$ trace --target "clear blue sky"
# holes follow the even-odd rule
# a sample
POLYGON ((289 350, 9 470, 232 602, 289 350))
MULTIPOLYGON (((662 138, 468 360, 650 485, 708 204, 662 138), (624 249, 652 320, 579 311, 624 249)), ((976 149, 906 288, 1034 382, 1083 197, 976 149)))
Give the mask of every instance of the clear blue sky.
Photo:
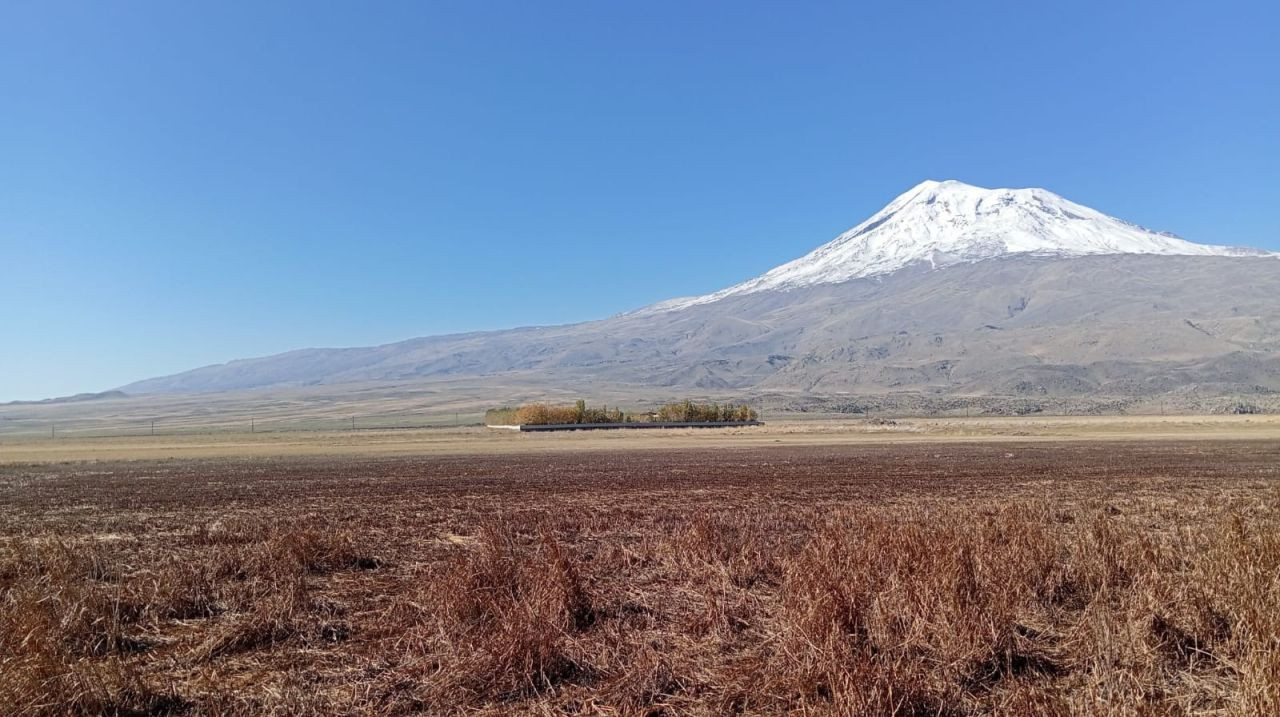
POLYGON ((702 2, 78 2, 38 1, 0 6, 0 401, 96 390, 210 363, 309 346, 368 345, 428 334, 593 319, 669 297, 710 291, 762 272, 831 238, 923 178, 953 178, 985 186, 1042 186, 1113 215, 1200 241, 1280 248, 1280 13, 1275 2, 934 3, 702 2))

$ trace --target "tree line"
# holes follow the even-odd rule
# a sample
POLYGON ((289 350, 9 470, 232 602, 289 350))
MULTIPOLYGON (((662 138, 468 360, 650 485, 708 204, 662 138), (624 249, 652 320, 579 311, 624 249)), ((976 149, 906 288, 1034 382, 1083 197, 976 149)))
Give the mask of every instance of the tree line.
POLYGON ((759 413, 745 404, 696 403, 689 400, 665 404, 654 411, 643 413, 628 413, 616 408, 588 406, 584 400, 579 400, 573 405, 555 405, 543 403, 532 403, 513 408, 507 407, 487 411, 485 415, 486 425, 531 425, 645 423, 682 423, 686 422, 709 423, 740 422, 756 421, 759 413))

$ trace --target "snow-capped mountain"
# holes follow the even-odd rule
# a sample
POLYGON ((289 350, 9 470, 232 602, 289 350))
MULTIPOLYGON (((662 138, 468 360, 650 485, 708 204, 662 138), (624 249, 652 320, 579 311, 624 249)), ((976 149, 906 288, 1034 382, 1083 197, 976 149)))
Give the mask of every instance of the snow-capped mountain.
POLYGON ((1280 255, 1263 251, 1197 244, 1118 220, 1040 189, 984 189, 957 182, 930 182, 914 187, 864 222, 814 251, 750 281, 705 296, 673 300, 599 321, 412 339, 376 347, 303 350, 206 367, 131 384, 122 390, 131 394, 211 392, 271 388, 323 391, 324 386, 429 383, 433 392, 469 382, 495 387, 495 400, 508 400, 513 390, 581 386, 603 400, 614 388, 679 395, 691 389, 734 392, 775 391, 813 395, 908 393, 943 395, 1140 397, 1185 390, 1205 395, 1280 395, 1280 255))
POLYGON ((921 262, 936 267, 1016 254, 1034 254, 1066 257, 1105 254, 1195 255, 1208 256, 1256 256, 1269 254, 1261 250, 1200 244, 1119 220, 1040 188, 1010 189, 987 189, 952 180, 926 181, 908 190, 870 218, 808 254, 750 280, 710 294, 663 301, 640 311, 669 311, 712 302, 732 296, 774 290, 786 290, 888 274, 921 262))

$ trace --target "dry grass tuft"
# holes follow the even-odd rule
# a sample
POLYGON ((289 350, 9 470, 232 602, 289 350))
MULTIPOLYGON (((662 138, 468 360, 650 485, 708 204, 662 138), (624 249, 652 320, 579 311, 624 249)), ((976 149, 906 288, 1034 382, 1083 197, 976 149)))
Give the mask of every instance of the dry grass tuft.
POLYGON ((421 648, 430 659, 433 675, 423 680, 422 702, 439 707, 477 700, 510 700, 542 693, 565 683, 591 679, 591 669, 575 651, 573 637, 590 628, 596 616, 575 562, 544 525, 521 531, 508 524, 488 523, 481 528, 479 542, 474 549, 456 555, 429 583, 426 594, 435 598, 435 608, 420 618, 430 635, 421 648))

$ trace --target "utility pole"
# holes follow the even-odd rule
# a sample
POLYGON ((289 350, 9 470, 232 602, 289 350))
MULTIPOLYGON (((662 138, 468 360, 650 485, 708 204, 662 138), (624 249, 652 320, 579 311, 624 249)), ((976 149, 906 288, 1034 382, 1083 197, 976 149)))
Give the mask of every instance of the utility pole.
POLYGON ((356 430, 356 420, 355 416, 351 416, 351 430, 356 430))
POLYGON ((151 437, 155 435, 155 420, 151 420, 150 433, 151 437))
POLYGON ((51 439, 56 439, 56 424, 52 424, 54 425, 51 425, 51 439))
POLYGON ((256 433, 256 429, 255 422, 254 418, 251 417, 251 433, 256 433))

